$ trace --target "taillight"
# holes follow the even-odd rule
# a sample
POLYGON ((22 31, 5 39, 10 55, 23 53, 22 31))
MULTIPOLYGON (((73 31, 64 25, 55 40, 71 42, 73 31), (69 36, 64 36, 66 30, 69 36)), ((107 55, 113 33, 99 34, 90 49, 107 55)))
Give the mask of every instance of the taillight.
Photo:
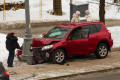
POLYGON ((9 76, 9 72, 7 71, 4 72, 4 73, 9 76))
POLYGON ((111 33, 108 29, 106 32, 110 34, 109 39, 112 39, 111 34, 111 33))
POLYGON ((111 32, 109 30, 105 31, 111 34, 111 32))

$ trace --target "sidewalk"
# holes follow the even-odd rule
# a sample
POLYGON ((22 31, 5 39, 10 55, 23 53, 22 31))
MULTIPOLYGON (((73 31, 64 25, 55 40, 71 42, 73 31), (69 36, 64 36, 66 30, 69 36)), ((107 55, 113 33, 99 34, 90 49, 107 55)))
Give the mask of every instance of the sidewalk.
POLYGON ((120 56, 119 52, 120 53, 120 49, 118 49, 119 51, 115 51, 113 50, 110 52, 109 53, 108 57, 104 59, 99 59, 87 57, 82 58, 84 57, 82 57, 72 58, 68 59, 64 65, 60 65, 51 63, 47 63, 43 64, 35 65, 32 66, 24 64, 25 63, 16 64, 14 68, 8 68, 7 70, 10 72, 16 72, 17 74, 9 76, 11 77, 11 80, 20 80, 26 78, 25 80, 38 80, 45 79, 58 78, 67 76, 71 76, 81 74, 86 74, 96 72, 107 70, 116 69, 120 68, 120 56), (33 75, 35 76, 32 76, 33 75))

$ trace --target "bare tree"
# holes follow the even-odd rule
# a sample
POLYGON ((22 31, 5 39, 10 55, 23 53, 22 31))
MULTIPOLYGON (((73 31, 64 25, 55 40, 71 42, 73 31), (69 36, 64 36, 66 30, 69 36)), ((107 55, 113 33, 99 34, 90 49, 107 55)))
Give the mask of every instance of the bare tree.
POLYGON ((120 2, 120 0, 114 0, 114 3, 116 3, 120 2))
POLYGON ((105 23, 105 0, 100 0, 99 11, 99 15, 100 21, 105 23))
POLYGON ((62 5, 61 0, 53 0, 53 6, 54 14, 57 15, 62 15, 62 5))

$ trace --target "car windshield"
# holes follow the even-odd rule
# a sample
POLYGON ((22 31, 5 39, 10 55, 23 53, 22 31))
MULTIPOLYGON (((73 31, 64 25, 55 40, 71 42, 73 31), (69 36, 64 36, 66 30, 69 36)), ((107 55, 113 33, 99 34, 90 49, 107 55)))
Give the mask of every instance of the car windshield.
POLYGON ((70 28, 57 27, 54 28, 48 32, 46 36, 44 37, 47 38, 52 38, 63 39, 70 29, 70 28))

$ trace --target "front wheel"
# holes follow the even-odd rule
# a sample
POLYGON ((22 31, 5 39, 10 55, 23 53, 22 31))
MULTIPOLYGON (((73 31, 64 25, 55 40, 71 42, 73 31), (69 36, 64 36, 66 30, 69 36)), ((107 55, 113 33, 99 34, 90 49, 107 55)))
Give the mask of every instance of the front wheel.
POLYGON ((95 55, 97 56, 95 57, 102 59, 107 57, 108 53, 108 46, 106 44, 102 43, 100 43, 97 47, 95 55))
POLYGON ((53 56, 53 61, 58 64, 63 64, 65 61, 65 54, 64 50, 60 49, 58 49, 54 51, 53 56))

